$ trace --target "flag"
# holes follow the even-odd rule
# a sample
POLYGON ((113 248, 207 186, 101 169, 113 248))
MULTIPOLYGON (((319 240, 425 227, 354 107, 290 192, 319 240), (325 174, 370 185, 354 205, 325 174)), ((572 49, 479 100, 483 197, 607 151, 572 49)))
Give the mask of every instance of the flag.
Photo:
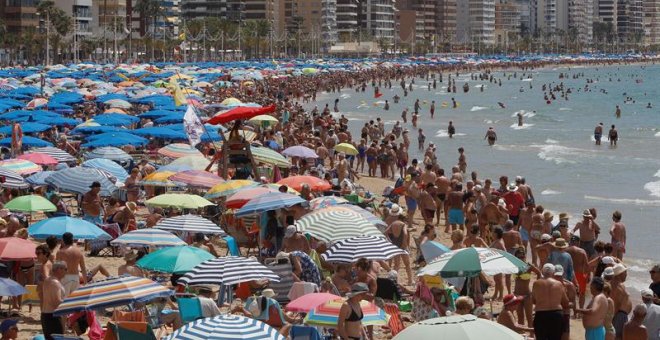
POLYGON ((176 106, 180 106, 184 104, 187 104, 187 100, 179 85, 173 76, 170 80, 169 85, 174 89, 174 93, 173 98, 174 96, 175 104, 176 106))
POLYGON ((183 118, 184 130, 188 137, 190 145, 194 147, 201 142, 201 138, 204 132, 205 134, 205 129, 201 121, 195 112, 194 107, 189 104, 187 110, 183 118))

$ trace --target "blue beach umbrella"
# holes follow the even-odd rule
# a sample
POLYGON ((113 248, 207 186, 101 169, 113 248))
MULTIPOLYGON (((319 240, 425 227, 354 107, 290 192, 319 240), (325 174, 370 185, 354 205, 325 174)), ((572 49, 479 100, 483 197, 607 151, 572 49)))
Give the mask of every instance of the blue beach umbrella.
POLYGON ((104 114, 98 115, 93 117, 93 121, 97 123, 102 125, 121 126, 127 126, 139 122, 139 118, 127 115, 119 114, 104 114))
POLYGON ((91 151, 85 154, 85 158, 88 159, 103 158, 116 161, 129 161, 133 159, 131 156, 124 151, 116 147, 109 146, 107 147, 101 147, 91 151))
POLYGON ((159 124, 180 123, 181 123, 183 119, 184 113, 180 113, 182 114, 177 114, 165 116, 163 116, 154 120, 155 123, 159 124))
POLYGON ((27 293, 27 290, 21 285, 15 281, 8 278, 0 278, 0 296, 19 296, 27 293))
POLYGON ((148 143, 148 140, 142 137, 134 135, 129 133, 119 132, 114 132, 110 133, 105 133, 93 135, 87 137, 88 142, 81 145, 84 147, 89 147, 91 148, 107 146, 126 146, 124 145, 142 146, 148 143))
POLYGON ((109 240, 113 238, 104 231, 94 224, 79 218, 74 218, 67 216, 56 217, 43 220, 34 224, 27 229, 30 236, 36 239, 45 239, 51 236, 61 238, 64 233, 69 232, 73 234, 74 239, 93 240, 109 240))
POLYGON ((47 124, 53 126, 75 126, 80 123, 77 120, 69 118, 59 117, 61 116, 55 117, 48 117, 40 116, 33 120, 33 121, 38 122, 43 124, 47 124))
POLYGON ((165 127, 149 127, 134 130, 132 130, 132 134, 133 133, 140 136, 150 137, 161 138, 176 140, 187 140, 187 135, 182 132, 172 130, 165 127))
MULTIPOLYGON (((49 125, 38 123, 26 122, 28 123, 25 123, 21 124, 21 126, 23 133, 29 133, 42 132, 47 130, 51 128, 51 126, 49 125)), ((12 127, 13 126, 9 125, 8 126, 0 127, 0 134, 3 134, 8 135, 12 133, 12 127)))
MULTIPOLYGON (((53 146, 53 144, 51 143, 38 138, 28 136, 24 136, 22 140, 24 148, 25 147, 42 147, 53 146)), ((1 140, 0 141, 0 145, 5 146, 11 146, 12 139, 10 136, 9 138, 5 138, 1 140)))
POLYGON ((308 202, 296 195, 287 193, 274 192, 266 193, 250 200, 241 208, 235 213, 236 218, 245 216, 282 208, 287 208, 297 204, 305 203, 308 202))
POLYGON ((47 184, 44 180, 56 171, 42 171, 37 173, 36 173, 26 178, 25 179, 26 182, 34 186, 48 185, 47 184))
POLYGON ((52 185, 62 191, 83 194, 89 191, 92 183, 96 181, 101 184, 101 188, 100 195, 106 197, 112 196, 112 194, 119 188, 113 183, 116 179, 110 174, 102 170, 92 168, 78 167, 74 167, 57 171, 45 179, 46 183, 52 185))
POLYGON ((112 126, 106 126, 102 125, 100 126, 87 126, 76 128, 71 131, 72 134, 91 134, 100 133, 119 132, 123 132, 128 131, 125 129, 112 126))
POLYGON ((96 158, 85 161, 81 165, 82 167, 93 168, 103 170, 111 174, 117 178, 120 182, 124 182, 129 176, 128 172, 121 166, 115 162, 111 160, 102 158, 96 158))
POLYGON ((153 119, 172 115, 178 115, 178 112, 174 111, 164 110, 153 110, 144 113, 137 116, 139 118, 153 119))

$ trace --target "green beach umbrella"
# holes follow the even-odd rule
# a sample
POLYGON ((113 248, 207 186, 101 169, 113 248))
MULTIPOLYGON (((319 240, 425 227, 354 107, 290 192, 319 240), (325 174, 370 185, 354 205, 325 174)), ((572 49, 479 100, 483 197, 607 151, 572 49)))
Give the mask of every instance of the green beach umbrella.
POLYGON ((472 277, 477 275, 482 272, 487 275, 504 274, 515 274, 527 270, 528 265, 514 256, 504 251, 490 248, 478 248, 470 247, 445 253, 432 261, 423 268, 418 271, 417 276, 430 275, 439 275, 445 278, 458 277, 472 277))
POLYGON ((213 205, 215 204, 200 196, 189 194, 163 194, 150 199, 145 202, 146 206, 162 207, 175 207, 183 209, 195 209, 213 205))
POLYGON ((290 161, 285 157, 279 153, 269 148, 265 147, 251 147, 250 150, 253 156, 256 161, 274 166, 287 168, 291 166, 290 161))
POLYGON ((492 321, 479 318, 473 315, 455 315, 453 316, 434 318, 418 322, 406 328, 394 337, 394 340, 414 339, 417 340, 434 340, 439 338, 457 340, 480 340, 484 339, 493 340, 522 340, 523 336, 504 326, 492 321))
POLYGON ((57 210, 56 206, 52 204, 49 200, 41 196, 35 195, 24 195, 26 196, 21 196, 14 199, 5 204, 5 208, 11 211, 32 212, 42 211, 47 212, 52 212, 57 210))
POLYGON ((176 246, 172 247, 163 248, 145 256, 136 263, 138 267, 152 271, 167 273, 183 274, 191 270, 199 264, 207 260, 213 259, 216 257, 204 250, 190 246, 176 246))

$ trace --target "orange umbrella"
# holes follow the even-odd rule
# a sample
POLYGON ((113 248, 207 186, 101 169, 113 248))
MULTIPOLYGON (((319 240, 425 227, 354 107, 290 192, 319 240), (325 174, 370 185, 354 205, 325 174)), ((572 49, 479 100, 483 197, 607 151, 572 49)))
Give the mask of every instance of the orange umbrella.
POLYGON ((303 184, 307 184, 312 191, 325 191, 331 189, 331 184, 324 180, 317 177, 311 176, 291 176, 293 177, 288 177, 281 180, 277 183, 281 185, 286 185, 294 190, 301 191, 303 184))

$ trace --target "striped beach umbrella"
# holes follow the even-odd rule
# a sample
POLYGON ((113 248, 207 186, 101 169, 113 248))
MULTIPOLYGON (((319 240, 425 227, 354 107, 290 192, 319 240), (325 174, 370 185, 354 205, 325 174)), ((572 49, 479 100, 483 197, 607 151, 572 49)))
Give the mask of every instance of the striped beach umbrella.
POLYGON ((261 195, 250 200, 234 214, 237 217, 241 217, 278 209, 291 207, 298 204, 307 204, 307 201, 298 196, 287 193, 273 192, 269 192, 261 195))
POLYGON ((0 177, 4 178, 4 182, 0 183, 0 187, 14 189, 24 189, 29 188, 30 185, 26 181, 21 175, 13 171, 0 168, 0 177))
POLYGON ((186 185, 182 183, 176 183, 168 179, 175 174, 175 172, 169 171, 163 171, 161 172, 154 172, 146 176, 140 181, 140 185, 162 187, 182 187, 186 185))
POLYGON ((55 236, 60 239, 64 233, 69 232, 73 234, 74 239, 91 240, 112 240, 111 236, 94 224, 79 218, 74 218, 66 216, 61 217, 55 217, 40 221, 32 225, 28 228, 28 232, 31 237, 37 239, 45 239, 51 236, 55 236))
POLYGON ((174 207, 182 209, 196 209, 208 206, 216 205, 211 202, 200 196, 191 194, 163 194, 152 198, 146 201, 145 204, 149 206, 160 207, 174 207))
POLYGON ((243 189, 248 188, 255 187, 259 185, 259 183, 249 180, 230 180, 223 183, 214 186, 206 192, 205 198, 209 199, 213 199, 223 197, 228 197, 238 192, 243 189))
POLYGON ((430 275, 434 276, 439 275, 446 278, 467 276, 472 277, 478 275, 482 272, 490 276, 498 274, 515 274, 520 272, 524 272, 528 269, 528 265, 514 256, 505 251, 491 248, 478 248, 470 247, 445 253, 434 259, 423 268, 417 272, 417 276, 430 275))
POLYGON ((303 233, 307 233, 318 239, 331 243, 350 238, 364 235, 382 237, 383 235, 373 224, 356 212, 337 206, 317 210, 307 214, 297 221, 295 225, 303 233))
POLYGON ((251 258, 232 256, 227 256, 205 261, 196 266, 189 272, 179 279, 178 283, 186 285, 215 284, 231 285, 249 281, 267 279, 271 281, 279 282, 279 277, 271 270, 256 260, 251 258))
POLYGON ((286 185, 300 192, 303 184, 307 184, 312 191, 325 191, 331 189, 331 184, 324 180, 320 178, 312 176, 293 176, 282 179, 277 183, 281 185, 286 185))
POLYGON ((190 187, 203 188, 210 188, 218 184, 225 182, 222 178, 212 173, 207 171, 197 170, 180 171, 168 178, 172 181, 186 184, 190 187))
POLYGON ((104 197, 110 197, 118 188, 114 183, 117 179, 110 174, 102 170, 92 168, 76 167, 59 170, 45 179, 46 183, 54 186, 61 191, 83 194, 89 191, 92 183, 96 181, 101 184, 101 188, 100 195, 104 197))
POLYGON ((45 166, 54 165, 58 165, 59 161, 53 157, 44 153, 30 152, 31 153, 26 153, 22 155, 17 156, 17 159, 27 160, 39 165, 47 165, 45 166))
POLYGON ((274 328, 261 321, 243 316, 228 314, 224 314, 213 317, 197 320, 189 323, 183 326, 168 336, 163 339, 168 340, 196 340, 200 339, 215 340, 282 340, 287 339, 274 328))
POLYGON ((177 159, 186 156, 202 156, 201 152, 195 148, 192 147, 188 144, 180 143, 173 143, 159 149, 157 154, 167 157, 177 159))
POLYGON ((203 156, 195 155, 190 156, 186 156, 178 158, 170 163, 169 165, 183 166, 187 166, 195 170, 205 170, 209 164, 210 160, 203 156))
POLYGON ((264 194, 278 192, 278 188, 276 186, 275 188, 267 186, 257 186, 243 189, 232 195, 228 197, 225 204, 227 208, 238 209, 244 206, 250 200, 264 194))
POLYGON ((130 276, 120 276, 118 277, 110 277, 103 280, 90 283, 80 287, 67 296, 54 312, 56 316, 69 314, 80 311, 88 311, 118 306, 122 306, 137 302, 144 303, 157 298, 172 296, 174 292, 160 284, 149 279, 130 276))
POLYGON ((0 161, 0 168, 12 171, 17 173, 21 175, 27 175, 42 171, 42 167, 28 160, 22 159, 9 159, 4 161, 0 161))
POLYGON ((119 180, 117 181, 124 182, 129 176, 128 172, 121 166, 112 160, 100 158, 96 158, 85 161, 81 165, 82 167, 99 169, 107 172, 111 174, 119 180))
POLYGON ((198 215, 186 214, 188 215, 177 216, 160 220, 154 228, 175 232, 199 233, 225 236, 226 232, 213 222, 198 215))
POLYGON ((265 147, 254 147, 254 146, 250 148, 252 155, 256 162, 267 164, 274 166, 287 168, 291 166, 291 162, 282 155, 275 151, 269 148, 265 147))
POLYGON ((132 160, 132 156, 120 149, 116 147, 110 146, 105 147, 100 147, 86 153, 84 157, 87 159, 103 158, 115 161, 128 161, 132 160))
POLYGON ((369 236, 359 236, 339 241, 334 244, 325 252, 321 256, 326 262, 343 263, 353 263, 361 258, 365 258, 371 260, 388 260, 398 255, 407 254, 407 252, 399 248, 383 237, 369 236))
POLYGON ((183 274, 188 272, 196 266, 204 261, 216 258, 212 254, 202 249, 186 245, 181 246, 167 247, 150 253, 139 260, 136 264, 138 267, 153 271, 164 273, 183 274))
POLYGON ((36 186, 48 185, 47 184, 44 180, 56 171, 42 171, 29 176, 25 178, 25 181, 31 185, 36 186))
POLYGON ((324 196, 322 197, 315 198, 310 201, 310 209, 315 210, 332 206, 343 204, 348 204, 349 202, 345 198, 336 196, 324 196))
MULTIPOLYGON (((304 319, 304 324, 315 326, 336 327, 338 323, 339 314, 341 307, 345 300, 343 299, 335 299, 322 304, 311 310, 304 319)), ((385 312, 374 304, 364 300, 359 302, 363 316, 361 322, 363 326, 382 326, 387 324, 389 317, 385 312)))
POLYGON ((171 232, 164 230, 152 228, 142 229, 131 231, 120 236, 111 242, 111 245, 115 246, 138 247, 168 247, 186 245, 185 242, 171 232))
POLYGON ((384 231, 388 226, 383 220, 372 213, 361 207, 356 205, 350 204, 342 205, 341 204, 341 208, 349 209, 359 214, 363 217, 367 219, 370 223, 374 224, 379 230, 384 231))
POLYGON ((76 158, 68 153, 58 148, 54 147, 43 147, 41 148, 36 148, 29 150, 32 152, 43 154, 50 156, 57 160, 59 162, 75 162, 76 158))

